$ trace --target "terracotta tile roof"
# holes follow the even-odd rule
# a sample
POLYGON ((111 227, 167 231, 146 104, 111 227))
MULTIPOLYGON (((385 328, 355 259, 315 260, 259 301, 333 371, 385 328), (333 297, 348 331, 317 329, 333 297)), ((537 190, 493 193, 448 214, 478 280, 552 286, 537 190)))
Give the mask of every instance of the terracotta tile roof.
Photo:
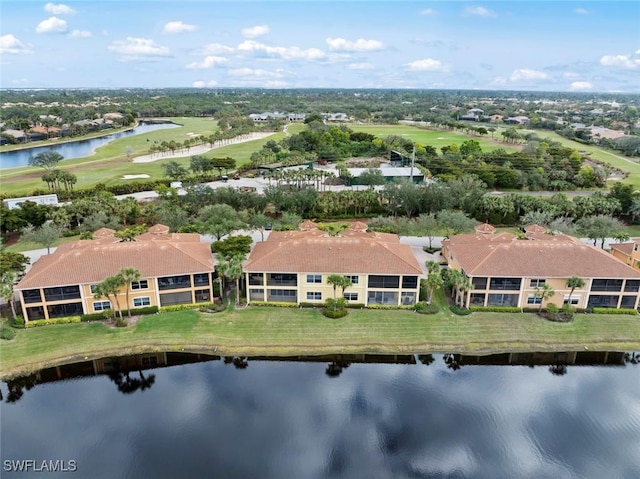
POLYGON ((199 242, 199 236, 197 241, 150 241, 140 240, 129 242, 113 242, 113 238, 103 238, 96 240, 82 240, 71 243, 64 243, 52 254, 41 257, 18 284, 15 289, 22 289, 93 283, 97 283, 117 273, 124 267, 132 267, 139 270, 143 278, 213 271, 214 266, 209 244, 199 242))
POLYGON ((610 249, 614 249, 619 251, 626 255, 630 256, 632 254, 634 247, 636 243, 634 242, 632 243, 626 243, 612 244, 610 249))
POLYGON ((545 234, 547 230, 547 229, 539 225, 535 224, 531 224, 524 227, 525 232, 528 234, 545 234))
POLYGON ((165 225, 160 224, 156 224, 148 229, 146 233, 155 234, 168 234, 170 230, 170 227, 165 225))
POLYGON ((92 235, 94 239, 102 237, 114 237, 115 230, 108 228, 104 227, 95 231, 92 235))
POLYGON ((640 278, 640 271, 635 270, 602 249, 587 245, 574 238, 566 236, 552 236, 550 240, 516 240, 508 242, 452 242, 449 246, 450 252, 469 276, 496 276, 519 277, 529 276, 551 278, 564 278, 575 276, 586 278, 640 278))
POLYGON ((299 224, 299 229, 303 231, 307 231, 314 230, 318 228, 318 225, 314 222, 310 220, 307 220, 299 224))
POLYGON ((350 223, 348 229, 353 231, 357 231, 364 232, 368 229, 368 225, 366 223, 355 221, 357 222, 350 223))
POLYGON ((267 241, 258 243, 249 256, 244 268, 247 272, 297 272, 351 274, 406 274, 423 276, 423 271, 410 246, 400 243, 397 235, 385 233, 370 233, 354 231, 346 231, 337 237, 331 237, 319 229, 310 231, 294 231, 272 232, 267 241))
POLYGON ((491 225, 487 223, 482 223, 484 224, 477 225, 475 228, 475 232, 479 234, 491 234, 495 232, 496 228, 491 225))

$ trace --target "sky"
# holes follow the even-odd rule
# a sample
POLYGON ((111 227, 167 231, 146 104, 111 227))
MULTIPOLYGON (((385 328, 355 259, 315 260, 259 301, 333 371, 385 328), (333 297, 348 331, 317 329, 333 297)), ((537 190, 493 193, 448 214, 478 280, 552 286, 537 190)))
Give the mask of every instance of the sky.
POLYGON ((51 3, 28 0, 2 0, 0 7, 0 88, 154 88, 165 87, 358 88, 471 89, 640 93, 640 1, 588 1, 437 1, 369 0, 313 1, 121 0, 51 3))

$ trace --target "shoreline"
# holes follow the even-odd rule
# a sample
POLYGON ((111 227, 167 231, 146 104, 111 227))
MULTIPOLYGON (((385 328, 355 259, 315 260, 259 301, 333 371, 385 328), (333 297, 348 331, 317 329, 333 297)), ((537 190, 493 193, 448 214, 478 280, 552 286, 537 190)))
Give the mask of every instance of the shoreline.
POLYGON ((14 340, 0 342, 0 380, 35 372, 44 368, 105 357, 154 352, 185 352, 225 356, 270 357, 354 354, 407 354, 452 353, 483 355, 511 352, 640 351, 640 320, 637 316, 584 314, 577 315, 572 323, 553 323, 540 319, 534 314, 476 313, 466 316, 456 316, 446 313, 423 315, 404 310, 351 310, 348 316, 339 320, 329 320, 313 309, 258 307, 213 314, 190 310, 146 316, 126 328, 111 328, 99 322, 54 325, 18 330, 14 340))

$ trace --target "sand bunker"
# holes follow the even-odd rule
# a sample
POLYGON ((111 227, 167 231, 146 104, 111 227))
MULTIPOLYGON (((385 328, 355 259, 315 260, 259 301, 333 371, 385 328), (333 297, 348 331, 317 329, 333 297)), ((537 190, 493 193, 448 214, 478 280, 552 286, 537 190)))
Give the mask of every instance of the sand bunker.
POLYGON ((146 174, 130 174, 126 175, 123 175, 122 179, 135 179, 146 178, 150 178, 150 175, 146 174))

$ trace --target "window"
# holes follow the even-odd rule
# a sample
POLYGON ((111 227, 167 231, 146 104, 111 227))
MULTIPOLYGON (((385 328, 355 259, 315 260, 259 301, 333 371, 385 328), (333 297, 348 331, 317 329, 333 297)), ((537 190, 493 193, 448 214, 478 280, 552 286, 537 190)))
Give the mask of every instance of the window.
POLYGON ((592 283, 591 291, 600 291, 611 292, 615 291, 616 292, 621 290, 623 281, 622 279, 594 279, 592 283))
POLYGON ((619 299, 619 295, 590 295, 588 301, 587 308, 598 307, 617 308, 617 304, 619 299))
POLYGON ((95 301, 97 302, 93 302, 93 307, 94 311, 103 311, 109 309, 111 309, 111 305, 110 301, 95 301))
POLYGON ((194 285, 197 286, 208 286, 209 284, 209 274, 207 273, 203 273, 199 274, 194 274, 194 285))
POLYGON ((541 297, 537 297, 534 295, 528 295, 527 300, 527 304, 530 305, 539 305, 542 303, 542 299, 541 297))
POLYGON ((137 281, 131 282, 131 290, 149 289, 148 288, 148 280, 139 280, 141 281, 137 281))
POLYGON ((249 289, 249 299, 252 301, 264 301, 264 289, 260 288, 251 288, 253 289, 249 289))
POLYGON ((358 293, 354 292, 345 292, 344 294, 343 292, 343 297, 348 301, 357 301, 358 299, 358 293))
POLYGON ((355 285, 359 284, 359 276, 357 275, 346 275, 344 276, 351 280, 352 284, 355 285))
POLYGON ((489 294, 487 301, 487 306, 518 306, 518 294, 489 294))
MULTIPOLYGON (((158 278, 158 285, 160 290, 177 289, 182 288, 186 288, 191 287, 191 279, 189 275, 183 275, 179 276, 174 276, 168 277, 158 278)), ((176 302, 172 304, 177 304, 176 302)))
POLYGON ((519 290, 521 283, 521 278, 491 278, 490 285, 489 289, 494 290, 519 290))
POLYGON ((416 300, 416 294, 415 292, 411 292, 403 291, 401 294, 401 304, 404 305, 411 305, 415 304, 416 300))
POLYGON ((368 304, 379 304, 398 305, 398 294, 395 292, 371 291, 369 291, 368 296, 368 304))
POLYGON ((81 298, 79 286, 66 286, 62 287, 45 288, 44 291, 45 299, 48 301, 55 301, 71 299, 77 299, 81 298))
POLYGON ((322 293, 320 292, 307 292, 306 295, 306 299, 309 300, 322 300, 322 293))
MULTIPOLYGON (((484 306, 485 298, 485 293, 471 293, 470 298, 470 305, 479 306, 484 306)), ((486 281, 485 284, 486 286, 486 281)))
POLYGON ((568 295, 564 295, 563 301, 563 305, 568 305, 566 304, 575 305, 579 304, 580 296, 573 295, 570 299, 568 295))
POLYGON ((620 307, 623 308, 634 308, 635 306, 636 296, 622 296, 620 307))
POLYGON ((208 289, 200 289, 194 291, 195 297, 195 301, 196 303, 203 302, 209 302, 211 299, 210 290, 208 289))
POLYGON ((297 302, 297 290, 273 289, 269 289, 271 290, 267 290, 267 301, 274 301, 293 302, 297 302))
POLYGON ((399 288, 400 280, 399 276, 391 276, 373 275, 369 275, 368 280, 368 288, 387 288, 392 289, 399 288))
POLYGON ((263 273, 249 273, 249 284, 252 285, 263 285, 264 283, 263 273))
POLYGON ((140 307, 150 306, 151 302, 150 301, 150 297, 139 297, 133 299, 133 306, 137 308, 140 307))
POLYGON ((31 289, 29 290, 23 290, 22 293, 22 297, 24 298, 24 302, 27 303, 35 303, 42 302, 41 294, 39 289, 31 289))
POLYGON ((417 276, 403 276, 402 281, 402 288, 412 289, 413 288, 417 288, 418 283, 417 276))
POLYGON ((485 277, 473 277, 472 280, 473 289, 479 290, 483 290, 486 289, 487 283, 487 278, 485 277))
POLYGON ((267 286, 297 286, 297 274, 277 273, 270 273, 267 278, 267 286))
POLYGON ((314 283, 318 284, 322 283, 322 275, 310 274, 308 274, 307 277, 306 282, 309 283, 314 283))
POLYGON ((90 286, 90 290, 91 294, 95 294, 97 289, 97 284, 91 284, 90 286))
POLYGON ((624 291, 627 292, 638 292, 640 288, 640 280, 633 280, 627 279, 625 284, 624 291))
POLYGON ((190 291, 186 291, 184 292, 168 293, 160 295, 160 306, 167 306, 177 304, 192 304, 192 296, 190 291))
POLYGON ((84 314, 82 303, 78 302, 79 303, 69 303, 49 305, 47 307, 49 318, 63 317, 68 316, 80 315, 84 314))
POLYGON ((530 288, 542 287, 546 282, 546 280, 544 279, 538 279, 532 278, 530 281, 530 288))

